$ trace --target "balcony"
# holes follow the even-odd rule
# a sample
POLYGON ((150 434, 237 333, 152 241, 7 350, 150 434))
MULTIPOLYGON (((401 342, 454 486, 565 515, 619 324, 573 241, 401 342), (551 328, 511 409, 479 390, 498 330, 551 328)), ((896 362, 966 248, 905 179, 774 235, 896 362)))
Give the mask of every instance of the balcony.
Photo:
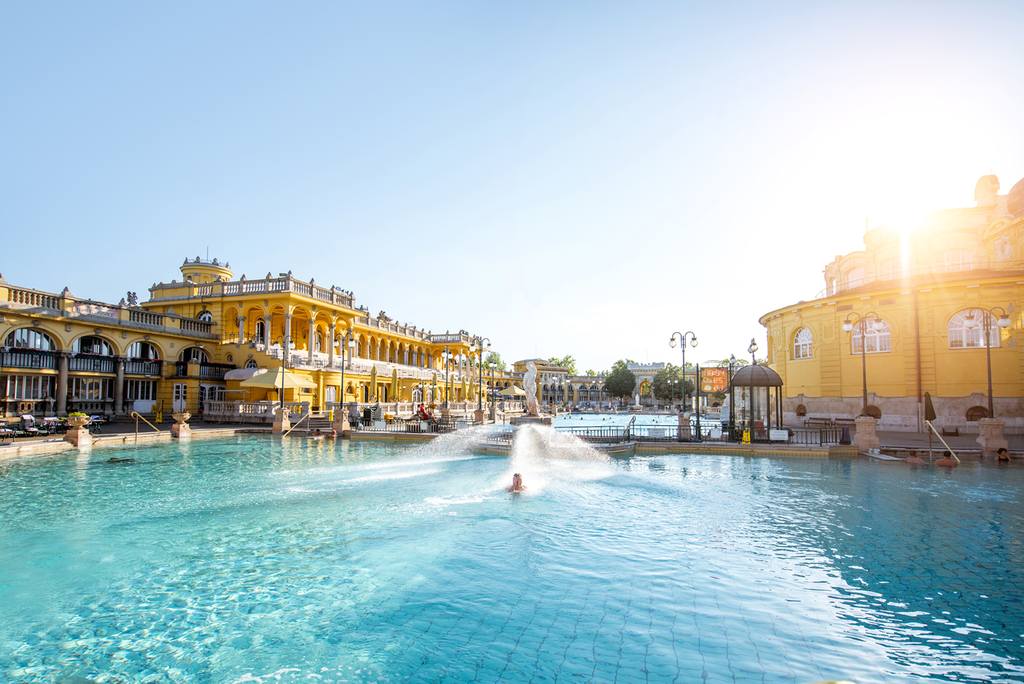
POLYGON ((5 348, 0 351, 0 367, 40 370, 56 370, 58 366, 57 359, 57 352, 28 349, 5 348))
POLYGON ((335 287, 325 288, 312 282, 305 282, 288 275, 254 280, 242 280, 211 283, 161 283, 152 289, 151 301, 177 300, 183 297, 179 294, 161 296, 161 290, 179 290, 188 285, 188 293, 184 298, 192 298, 220 296, 228 297, 291 292, 319 301, 349 308, 354 308, 354 298, 352 293, 335 287))
POLYGON ((198 367, 198 373, 195 375, 189 375, 189 362, 179 361, 175 363, 175 377, 181 378, 190 377, 196 377, 207 380, 223 380, 227 371, 235 369, 235 366, 228 364, 207 363, 197 364, 190 364, 198 367))
POLYGON ((126 375, 131 375, 154 376, 159 377, 161 374, 162 362, 159 360, 150 360, 128 359, 124 365, 124 371, 126 375))
POLYGON ((115 373, 115 358, 111 356, 107 356, 88 354, 76 354, 68 357, 68 370, 72 372, 76 372, 115 373))

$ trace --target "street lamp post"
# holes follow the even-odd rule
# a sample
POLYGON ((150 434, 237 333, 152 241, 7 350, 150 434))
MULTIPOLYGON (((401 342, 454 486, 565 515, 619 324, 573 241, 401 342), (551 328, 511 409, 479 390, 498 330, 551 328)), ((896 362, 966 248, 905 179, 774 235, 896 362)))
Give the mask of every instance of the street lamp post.
POLYGON ((491 372, 490 405, 490 418, 492 422, 496 422, 496 401, 495 392, 496 388, 495 383, 495 376, 496 362, 490 362, 489 365, 491 372))
MULTIPOLYGON (((748 388, 749 402, 748 415, 749 413, 748 426, 751 431, 751 435, 753 438, 754 422, 756 419, 756 393, 752 385, 748 388)), ((752 338, 747 350, 751 355, 752 365, 756 365, 756 353, 759 348, 755 338, 752 338)))
POLYGON ((697 347, 697 337, 693 331, 688 330, 685 333, 675 332, 670 336, 670 347, 674 348, 678 339, 681 351, 682 361, 682 408, 684 412, 686 407, 685 396, 685 377, 686 369, 685 354, 687 341, 688 337, 691 347, 697 347))
POLYGON ((730 441, 735 433, 735 416, 736 412, 734 388, 733 387, 733 368, 736 361, 735 354, 730 354, 728 365, 729 381, 729 423, 728 428, 730 441))
POLYGON ((1006 329, 1011 323, 1008 313, 1004 308, 998 306, 990 309, 982 309, 982 323, 984 327, 984 342, 986 350, 986 359, 988 418, 995 418, 991 360, 991 330, 994 322, 1001 328, 1006 329))
POLYGON ((445 360, 445 388, 444 411, 446 415, 449 408, 449 372, 451 353, 447 347, 445 347, 443 353, 445 360))
POLYGON ((873 312, 862 314, 855 312, 851 312, 844 321, 842 325, 844 332, 851 333, 855 326, 859 328, 861 339, 862 383, 862 416, 868 415, 867 411, 868 403, 867 379, 866 370, 867 324, 869 320, 878 320, 879 316, 873 312))
POLYGON ((483 422, 482 393, 483 363, 483 355, 485 347, 489 349, 491 345, 490 339, 486 337, 478 337, 474 343, 470 348, 471 353, 478 352, 478 404, 477 413, 482 424, 483 422))
POLYGON ((354 349, 355 343, 354 336, 351 330, 347 330, 341 339, 342 345, 341 351, 342 355, 341 372, 341 411, 345 412, 345 395, 346 397, 345 385, 346 349, 350 351, 349 359, 351 359, 351 354, 354 349))

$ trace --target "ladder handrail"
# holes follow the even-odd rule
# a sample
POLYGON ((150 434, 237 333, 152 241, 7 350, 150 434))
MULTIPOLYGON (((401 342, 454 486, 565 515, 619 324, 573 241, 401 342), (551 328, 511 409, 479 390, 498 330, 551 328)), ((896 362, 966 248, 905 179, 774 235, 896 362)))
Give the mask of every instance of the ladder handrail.
POLYGON ((136 411, 133 410, 129 416, 135 418, 135 442, 137 443, 139 431, 139 420, 143 421, 157 432, 161 432, 161 430, 136 411))
POLYGON ((944 439, 940 433, 929 420, 924 420, 925 424, 931 429, 950 453, 956 462, 960 465, 961 461, 953 449, 944 439))
POLYGON ((304 420, 310 417, 312 411, 308 411, 304 415, 289 428, 289 430, 282 434, 282 437, 286 437, 304 420))

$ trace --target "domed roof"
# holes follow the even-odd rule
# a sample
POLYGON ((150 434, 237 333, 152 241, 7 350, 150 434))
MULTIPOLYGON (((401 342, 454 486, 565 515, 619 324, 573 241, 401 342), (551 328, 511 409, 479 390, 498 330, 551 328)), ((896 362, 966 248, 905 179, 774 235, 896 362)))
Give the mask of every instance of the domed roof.
POLYGON ((1024 179, 1020 179, 1011 189, 1007 195, 1007 209, 1010 214, 1015 217, 1024 215, 1024 179))
POLYGON ((734 373, 732 383, 734 386, 745 387, 779 387, 783 386, 783 382, 780 376, 773 370, 767 366, 759 365, 752 365, 742 367, 734 373))

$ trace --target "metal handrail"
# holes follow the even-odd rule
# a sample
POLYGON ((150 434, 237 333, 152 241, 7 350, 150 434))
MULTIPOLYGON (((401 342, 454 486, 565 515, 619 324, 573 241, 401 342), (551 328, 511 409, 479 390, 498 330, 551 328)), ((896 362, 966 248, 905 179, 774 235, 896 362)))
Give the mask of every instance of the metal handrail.
POLYGON ((136 411, 131 411, 130 417, 135 418, 135 443, 137 444, 138 437, 139 431, 139 422, 140 420, 144 422, 157 432, 161 432, 161 430, 140 414, 136 411))
POLYGON ((313 411, 309 411, 305 414, 282 435, 282 437, 286 437, 303 421, 310 417, 313 411))
POLYGON ((924 420, 925 423, 939 439, 942 444, 943 444, 953 457, 957 464, 961 464, 961 461, 953 449, 945 440, 930 420, 924 420))

